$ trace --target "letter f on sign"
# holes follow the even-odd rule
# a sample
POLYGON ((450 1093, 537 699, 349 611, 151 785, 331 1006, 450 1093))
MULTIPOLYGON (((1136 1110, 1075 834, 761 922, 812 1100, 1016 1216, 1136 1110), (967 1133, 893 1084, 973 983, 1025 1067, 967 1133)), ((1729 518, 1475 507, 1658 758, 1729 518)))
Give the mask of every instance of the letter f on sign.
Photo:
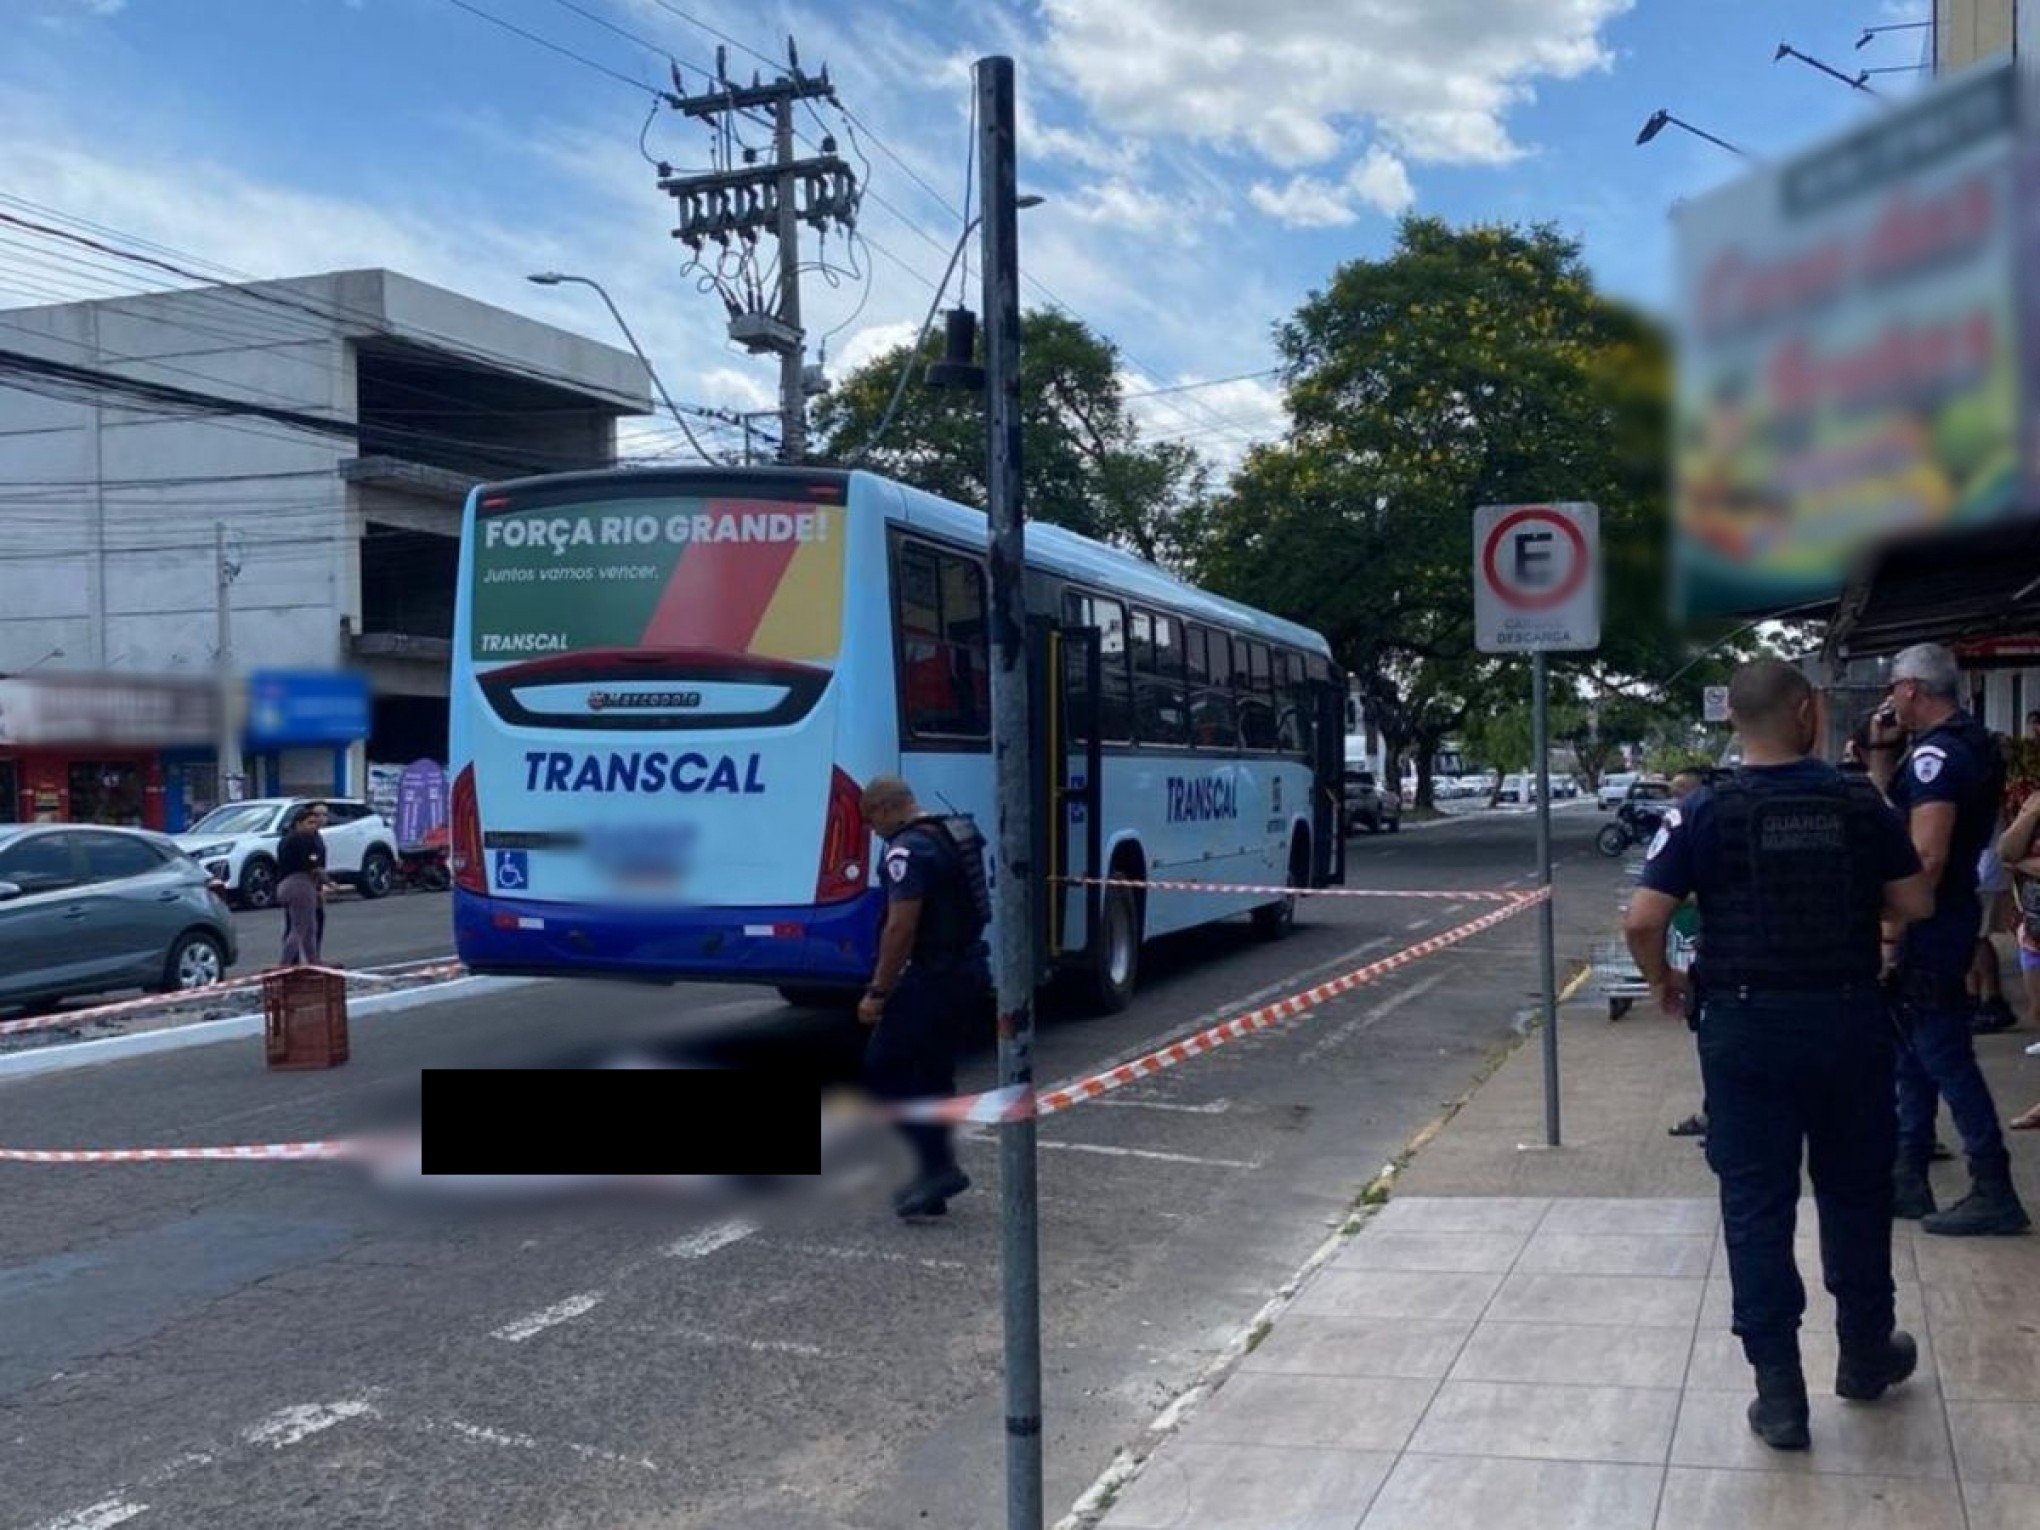
POLYGON ((1552 556, 1547 545, 1555 539, 1551 531, 1527 531, 1518 532, 1513 538, 1514 582, 1520 587, 1531 588, 1550 585, 1553 581, 1552 556))

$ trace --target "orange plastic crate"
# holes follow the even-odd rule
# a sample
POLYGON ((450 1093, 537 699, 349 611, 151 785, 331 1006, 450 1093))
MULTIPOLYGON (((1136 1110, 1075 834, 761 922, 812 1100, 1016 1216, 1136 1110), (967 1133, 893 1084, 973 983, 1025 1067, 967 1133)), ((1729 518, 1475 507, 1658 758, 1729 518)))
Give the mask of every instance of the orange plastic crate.
POLYGON ((266 975, 263 982, 267 1063, 271 1069, 324 1069, 346 1063, 349 1053, 344 976, 296 968, 266 975))

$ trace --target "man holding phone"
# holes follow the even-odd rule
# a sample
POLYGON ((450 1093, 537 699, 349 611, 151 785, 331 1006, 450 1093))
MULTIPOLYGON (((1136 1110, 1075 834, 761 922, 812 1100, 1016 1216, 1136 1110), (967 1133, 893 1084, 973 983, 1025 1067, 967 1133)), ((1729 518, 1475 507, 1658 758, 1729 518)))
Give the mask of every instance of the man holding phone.
POLYGON ((1897 1061, 1898 1156, 1895 1171, 1895 1216, 1921 1219, 1924 1231, 1951 1237, 2024 1233, 2031 1223, 2011 1183, 2009 1158, 1994 1101, 1976 1059, 1971 1027, 1974 1006, 1967 983, 1982 915, 1978 871, 1984 849, 1996 839, 2003 784, 2002 761, 1988 732, 1959 706, 1961 674, 1953 653, 1938 644, 1918 644, 1901 652, 1893 662, 1890 699, 1873 720, 1871 772, 1906 822, 1934 895, 1933 914, 1905 931, 1902 943, 1887 929, 1887 961, 1905 1042, 1897 1061), (1945 1098, 1964 1142, 1972 1179, 1971 1192, 1946 1211, 1937 1212, 1928 1173, 1938 1103, 1945 1098), (1901 762, 1894 747, 1902 732, 1914 741, 1901 762))

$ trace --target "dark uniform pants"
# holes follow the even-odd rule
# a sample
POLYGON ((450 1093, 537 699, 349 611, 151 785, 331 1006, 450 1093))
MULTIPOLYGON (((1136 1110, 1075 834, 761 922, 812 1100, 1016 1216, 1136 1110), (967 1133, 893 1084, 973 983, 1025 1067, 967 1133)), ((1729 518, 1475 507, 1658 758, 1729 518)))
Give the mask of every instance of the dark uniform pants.
POLYGON ((1753 1366, 1796 1363, 1805 1292, 1795 1261, 1793 1243, 1803 1142, 1818 1212, 1824 1284, 1837 1303, 1837 1332, 1844 1346, 1872 1345, 1886 1338, 1895 1324, 1891 1252, 1895 1119, 1892 1107, 1894 1039, 1883 995, 1867 985, 1839 991, 1735 993, 1705 999, 1698 1028, 1708 1119, 1707 1158, 1718 1179, 1733 1294, 1733 1328, 1753 1366))
POLYGON ((1905 1161, 1923 1172, 1931 1159, 1939 1101, 1945 1097, 1973 1170, 2005 1170, 2010 1162, 1994 1102, 1977 1061, 1971 1027, 1974 1004, 1963 995, 1962 977, 1943 977, 1938 985, 1915 978, 1898 1005, 1905 1043, 1897 1062, 1897 1101, 1899 1152, 1905 1161))
MULTIPOLYGON (((980 956, 934 966, 917 957, 902 975, 868 1043, 864 1061, 865 1084, 873 1096, 883 1101, 948 1097, 955 1093, 955 1050, 957 1038, 990 989, 985 960, 980 956)), ((901 1123, 900 1130, 915 1151, 923 1174, 941 1173, 954 1165, 951 1127, 935 1123, 901 1123)))

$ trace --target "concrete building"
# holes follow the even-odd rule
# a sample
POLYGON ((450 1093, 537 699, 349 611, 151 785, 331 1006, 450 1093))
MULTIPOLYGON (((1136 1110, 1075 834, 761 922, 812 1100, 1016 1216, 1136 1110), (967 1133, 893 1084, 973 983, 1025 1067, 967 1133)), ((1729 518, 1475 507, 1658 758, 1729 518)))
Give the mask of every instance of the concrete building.
POLYGON ((133 819, 138 786, 142 821, 174 827, 220 797, 213 748, 194 739, 193 707, 135 699, 188 692, 215 671, 224 562, 228 645, 246 719, 247 773, 235 796, 271 791, 362 792, 368 762, 445 757, 446 704, 460 509, 474 481, 613 463, 618 418, 649 411, 648 377, 635 356, 385 270, 372 269, 0 312, 0 667, 13 701, 0 707, 0 819, 80 815, 74 796, 119 775, 117 817, 133 819), (122 739, 110 716, 175 713, 179 726, 122 739), (82 714, 98 721, 50 732, 49 716, 82 714))

